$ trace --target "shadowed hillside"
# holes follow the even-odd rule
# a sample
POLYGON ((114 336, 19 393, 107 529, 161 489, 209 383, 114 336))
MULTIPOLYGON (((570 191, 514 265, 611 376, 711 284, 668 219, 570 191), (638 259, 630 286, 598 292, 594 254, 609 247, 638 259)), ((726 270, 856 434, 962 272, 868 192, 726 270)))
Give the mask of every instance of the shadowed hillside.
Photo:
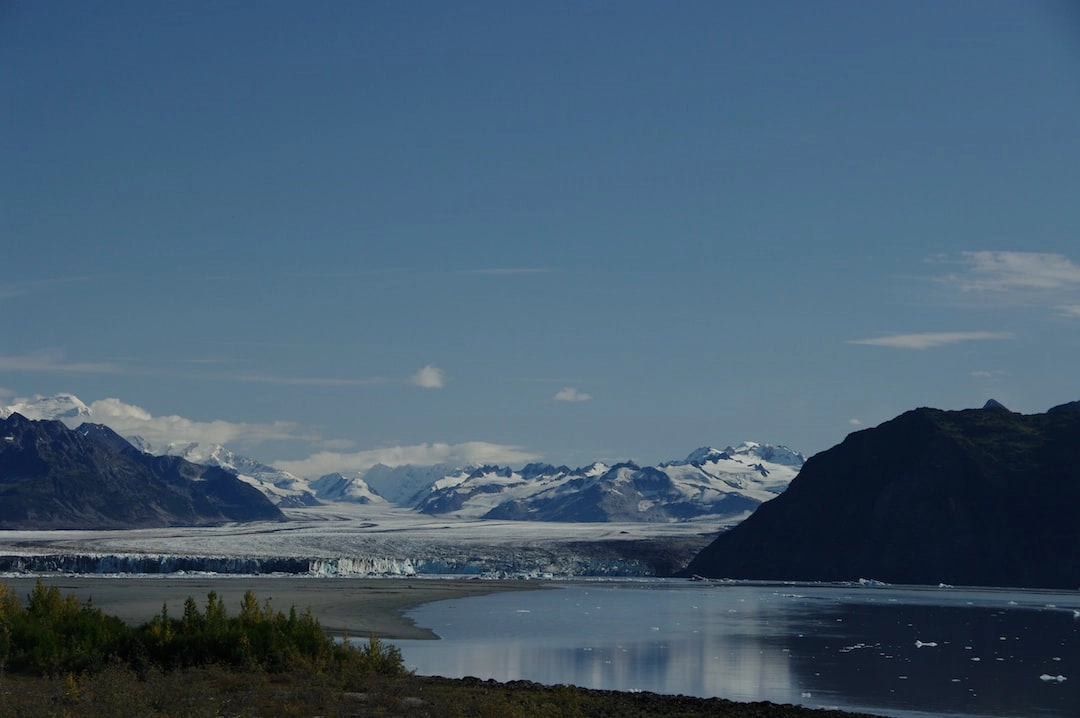
POLYGON ((1080 463, 1076 454, 1080 439, 1080 401, 1033 415, 1016 414, 994 403, 978 410, 946 411, 924 408, 910 411, 875 428, 853 433, 837 446, 810 458, 785 493, 761 506, 751 517, 710 544, 687 567, 683 574, 748 579, 832 581, 865 578, 901 583, 1080 588, 1080 524, 1074 518, 1080 499, 1080 463))
POLYGON ((72 431, 59 421, 33 421, 14 413, 0 422, 0 529, 85 529, 130 528, 216 524, 234 521, 283 520, 283 515, 263 494, 223 469, 198 465, 176 457, 155 457, 141 452, 105 426, 85 424, 72 431))

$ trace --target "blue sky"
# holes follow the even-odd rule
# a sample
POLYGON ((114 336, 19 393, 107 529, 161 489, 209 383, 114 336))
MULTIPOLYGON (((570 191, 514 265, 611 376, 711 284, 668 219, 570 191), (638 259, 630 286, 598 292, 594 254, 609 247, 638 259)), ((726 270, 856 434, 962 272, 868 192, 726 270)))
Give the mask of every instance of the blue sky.
POLYGON ((757 439, 813 454, 912 407, 978 407, 990 396, 1025 414, 1080 397, 1080 13, 1068 1, 412 3, 12 2, 0 3, 0 302, 0 401, 70 391, 95 407, 95 415, 158 439, 226 440, 231 447, 306 474, 385 461, 585 462, 631 458, 647 463, 683 457, 696 447, 757 439))

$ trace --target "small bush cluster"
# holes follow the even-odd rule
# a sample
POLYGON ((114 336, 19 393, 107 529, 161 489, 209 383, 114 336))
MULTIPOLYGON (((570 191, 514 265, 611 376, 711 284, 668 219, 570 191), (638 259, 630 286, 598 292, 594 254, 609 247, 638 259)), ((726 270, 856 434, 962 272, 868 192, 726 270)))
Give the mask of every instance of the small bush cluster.
POLYGON ((218 665, 279 673, 303 668, 314 673, 344 677, 362 675, 398 675, 406 672, 398 648, 384 645, 373 637, 365 646, 335 642, 308 611, 300 614, 292 607, 287 614, 273 608, 268 600, 261 605, 253 592, 246 592, 237 615, 231 617, 215 592, 209 593, 202 611, 191 597, 186 600, 181 618, 169 617, 166 605, 149 623, 132 628, 119 619, 102 613, 88 602, 82 605, 72 594, 63 598, 55 587, 48 587, 39 579, 25 606, 4 583, 0 583, 0 671, 51 676, 99 671, 108 665, 121 662, 143 676, 151 668, 167 670, 218 665))
POLYGON ((131 629, 118 618, 107 616, 87 603, 81 605, 73 595, 63 598, 55 587, 47 587, 39 580, 24 607, 15 594, 4 584, 0 582, 0 671, 54 675, 63 672, 80 672, 99 669, 112 659, 123 654, 131 639, 131 629))

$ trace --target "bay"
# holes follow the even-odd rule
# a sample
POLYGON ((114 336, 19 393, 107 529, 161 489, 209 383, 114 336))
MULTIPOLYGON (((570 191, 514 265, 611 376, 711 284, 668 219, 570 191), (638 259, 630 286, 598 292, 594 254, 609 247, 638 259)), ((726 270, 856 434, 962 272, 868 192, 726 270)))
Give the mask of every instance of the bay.
POLYGON ((575 685, 590 688, 665 693, 856 710, 904 718, 923 715, 1060 717, 1080 715, 1080 592, 874 585, 723 583, 659 580, 564 584, 553 590, 497 594, 428 604, 406 614, 441 637, 439 641, 392 641, 401 649, 406 665, 421 674, 575 685))

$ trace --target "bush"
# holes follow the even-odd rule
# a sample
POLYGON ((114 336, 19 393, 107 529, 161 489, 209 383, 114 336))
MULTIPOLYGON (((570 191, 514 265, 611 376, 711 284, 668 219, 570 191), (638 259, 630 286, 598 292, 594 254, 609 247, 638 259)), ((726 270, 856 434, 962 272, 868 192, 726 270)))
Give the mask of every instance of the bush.
POLYGON ((118 655, 131 630, 118 618, 105 615, 88 603, 81 605, 73 595, 63 598, 55 587, 47 587, 39 579, 24 608, 6 585, 0 584, 0 667, 10 671, 53 675, 98 670, 118 655))
POLYGON ((245 593, 238 616, 231 617, 215 591, 208 594, 204 611, 189 596, 180 619, 169 616, 166 606, 149 622, 135 629, 87 604, 81 605, 73 595, 63 598, 55 587, 47 587, 39 579, 25 606, 0 582, 0 670, 51 676, 99 671, 112 662, 125 664, 143 678, 152 667, 165 670, 216 665, 278 673, 301 669, 315 674, 331 675, 350 683, 365 675, 389 676, 406 674, 400 652, 395 646, 385 646, 374 637, 364 646, 335 642, 321 627, 309 610, 301 615, 292 607, 287 614, 273 609, 269 600, 260 605, 253 591, 245 593))

